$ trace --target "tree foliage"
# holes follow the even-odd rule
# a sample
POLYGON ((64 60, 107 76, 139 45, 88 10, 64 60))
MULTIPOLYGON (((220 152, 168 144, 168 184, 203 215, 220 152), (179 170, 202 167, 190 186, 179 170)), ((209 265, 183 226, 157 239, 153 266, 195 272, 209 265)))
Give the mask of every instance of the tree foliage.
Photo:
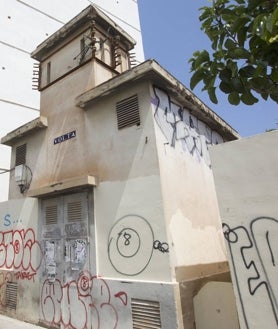
POLYGON ((190 84, 192 90, 198 83, 203 82, 203 90, 207 91, 212 102, 217 103, 216 88, 228 95, 228 99, 231 104, 237 105, 241 102, 247 105, 252 105, 257 102, 259 94, 265 100, 270 99, 278 103, 278 0, 213 0, 211 6, 201 8, 201 14, 199 18, 201 23, 201 28, 210 39, 212 51, 203 50, 195 52, 190 60, 192 73, 190 84))

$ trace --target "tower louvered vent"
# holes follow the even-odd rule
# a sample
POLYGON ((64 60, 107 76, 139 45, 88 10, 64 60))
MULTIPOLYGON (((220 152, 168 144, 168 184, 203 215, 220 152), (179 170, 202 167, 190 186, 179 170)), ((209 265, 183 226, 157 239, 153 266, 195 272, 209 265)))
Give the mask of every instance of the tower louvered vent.
POLYGON ((137 95, 134 95, 130 97, 116 103, 117 120, 118 124, 118 129, 121 129, 130 126, 135 125, 139 126, 140 124, 139 104, 137 95))
POLYGON ((6 308, 12 310, 16 310, 17 304, 17 291, 18 286, 16 282, 12 282, 8 281, 6 286, 5 297, 5 302, 6 308))
POLYGON ((16 153, 15 166, 21 165, 26 163, 26 151, 27 147, 26 144, 22 144, 22 145, 16 147, 16 153))
POLYGON ((136 299, 131 299, 132 315, 133 325, 133 329, 161 329, 160 304, 158 303, 160 302, 144 300, 136 299))

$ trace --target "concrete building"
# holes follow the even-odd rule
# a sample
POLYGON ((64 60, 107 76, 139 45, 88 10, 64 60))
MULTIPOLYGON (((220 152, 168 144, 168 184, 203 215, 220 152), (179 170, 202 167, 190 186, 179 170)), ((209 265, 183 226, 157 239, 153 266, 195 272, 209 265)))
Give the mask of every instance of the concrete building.
MULTIPOLYGON (((36 75, 33 80, 33 65, 38 62, 29 55, 34 48, 46 38, 57 30, 92 2, 89 0, 61 0, 57 1, 33 0, 0 0, 1 13, 0 18, 0 54, 1 63, 0 70, 0 113, 1 117, 0 132, 0 138, 17 127, 22 125, 39 116, 39 93, 36 89, 36 75), (32 90, 34 82, 35 88, 32 90)), ((144 56, 137 1, 132 0, 93 0, 94 4, 98 6, 118 24, 124 28, 136 41, 134 52, 136 55, 136 63, 144 61, 144 56)), ((10 168, 10 148, 4 145, 0 145, 0 168, 5 169, 10 168)), ((6 201, 8 197, 8 174, 1 174, 5 170, 0 170, 0 201, 6 201)))
POLYGON ((38 46, 31 56, 39 62, 40 116, 4 136, 0 142, 12 148, 11 167, 9 201, 0 203, 1 232, 0 239, 0 311, 17 318, 51 327, 70 328, 159 328, 168 329, 199 328, 215 328, 224 323, 227 329, 238 328, 235 307, 231 291, 230 277, 209 155, 207 146, 237 139, 238 135, 235 131, 154 60, 149 60, 131 68, 130 55, 135 43, 133 38, 96 6, 90 6, 38 46), (209 300, 214 309, 211 313, 203 315, 204 301, 209 300))
POLYGON ((215 181, 226 243, 228 252, 231 271, 236 298, 240 324, 240 328, 250 328, 255 329, 264 328, 273 329, 278 327, 278 317, 277 254, 278 216, 277 193, 278 177, 277 173, 278 159, 276 149, 278 142, 278 131, 273 131, 217 146, 210 150, 215 181))

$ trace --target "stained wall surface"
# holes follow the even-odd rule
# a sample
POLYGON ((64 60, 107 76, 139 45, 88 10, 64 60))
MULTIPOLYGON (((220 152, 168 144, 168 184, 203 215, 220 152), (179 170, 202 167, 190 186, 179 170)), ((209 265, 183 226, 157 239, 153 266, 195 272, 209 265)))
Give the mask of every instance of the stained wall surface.
MULTIPOLYGON (((205 123, 195 117, 189 109, 184 108, 164 91, 153 86, 152 95, 152 110, 156 135, 157 149, 159 162, 164 211, 169 243, 172 257, 171 262, 172 270, 183 269, 191 268, 201 264, 204 268, 208 264, 214 264, 227 261, 221 229, 220 219, 208 150, 208 145, 222 143, 224 138, 205 123)), ((195 273, 191 272, 190 276, 200 275, 200 266, 195 273)))
POLYGON ((196 329, 213 329, 217 328, 234 329, 240 329, 239 325, 234 294, 233 291, 232 284, 229 282, 217 282, 213 281, 206 284, 197 294, 194 299, 194 309, 196 325, 196 329))
MULTIPOLYGON (((0 115, 2 119, 0 126, 0 138, 9 132, 21 125, 39 116, 39 92, 32 89, 33 64, 35 61, 30 58, 30 53, 44 40, 90 4, 91 2, 87 0, 76 1, 74 0, 48 1, 40 0, 0 0, 1 13, 0 18, 0 41, 1 63, 0 68, 1 72, 0 81, 1 86, 0 95, 0 115)), ((139 17, 137 3, 132 0, 124 1, 96 0, 93 2, 97 5, 115 21, 137 41, 135 50, 136 54, 136 59, 140 62, 144 59, 139 17)), ((0 168, 8 169, 10 165, 10 148, 0 144, 0 168)), ((1 187, 0 196, 0 201, 6 200, 8 195, 8 173, 0 176, 0 183, 1 187)))
POLYGON ((39 271, 41 264, 43 255, 37 229, 38 225, 38 199, 27 198, 25 199, 19 199, 0 203, 0 297, 0 311, 9 314, 13 314, 17 310, 18 317, 22 319, 28 318, 30 322, 37 321, 39 310, 39 271))
POLYGON ((278 141, 278 132, 274 131, 237 141, 211 147, 210 151, 223 227, 229 258, 234 290, 237 298, 237 305, 241 328, 250 328, 254 329, 265 328, 277 328, 278 322, 278 311, 277 302, 278 298, 277 283, 277 254, 278 214, 277 193, 278 177, 277 173, 278 157, 276 150, 278 141))

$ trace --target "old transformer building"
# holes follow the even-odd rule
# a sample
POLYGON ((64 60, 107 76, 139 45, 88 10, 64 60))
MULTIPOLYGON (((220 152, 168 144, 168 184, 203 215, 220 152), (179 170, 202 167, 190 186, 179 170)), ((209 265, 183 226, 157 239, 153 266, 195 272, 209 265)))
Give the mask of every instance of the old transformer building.
MULTIPOLYGON (((31 56, 39 62, 40 117, 4 136, 1 142, 12 147, 9 200, 0 204, 1 231, 0 236, 0 311, 13 317, 53 328, 159 328, 168 329, 194 328, 201 309, 193 299, 207 283, 212 282, 220 289, 229 306, 228 315, 232 317, 233 301, 225 297, 226 284, 230 279, 208 149, 209 145, 237 139, 237 133, 154 60, 149 60, 133 67, 130 52, 136 43, 131 37, 102 12, 92 5, 87 8, 35 49, 31 56)), ((227 315, 224 309, 218 312, 228 329, 227 315)))

